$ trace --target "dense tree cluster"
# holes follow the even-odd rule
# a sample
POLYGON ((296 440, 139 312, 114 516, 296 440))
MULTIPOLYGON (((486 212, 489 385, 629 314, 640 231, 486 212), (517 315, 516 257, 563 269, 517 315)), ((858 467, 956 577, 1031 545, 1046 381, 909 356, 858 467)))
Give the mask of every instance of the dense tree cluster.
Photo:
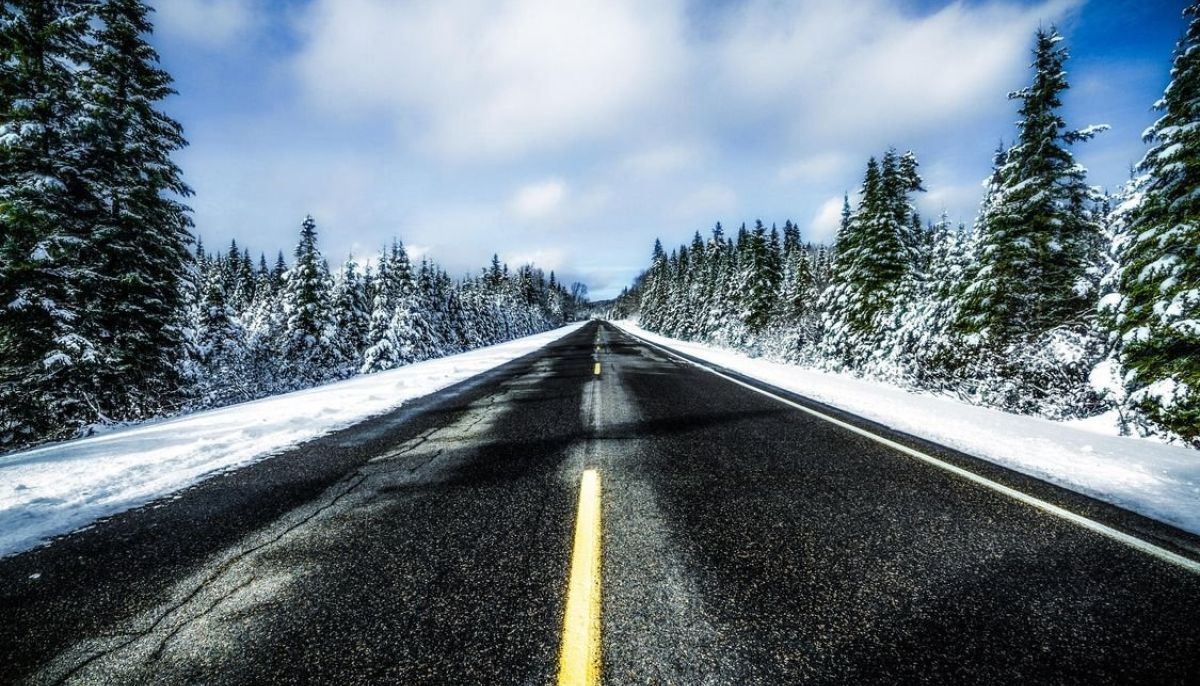
POLYGON ((206 407, 248 400, 356 375, 381 371, 543 331, 572 318, 580 300, 557 281, 556 276, 526 265, 511 273, 497 258, 477 276, 455 280, 429 259, 413 265, 402 242, 393 242, 366 268, 351 258, 333 271, 318 249, 316 223, 308 216, 302 224, 293 262, 289 267, 280 254, 271 268, 263 255, 256 262, 234 242, 224 254, 209 254, 199 245, 187 305, 185 369, 195 385, 191 406, 206 407))
POLYGON ((149 33, 148 8, 137 0, 11 0, 0 4, 0 352, 0 440, 19 440, 98 420, 144 418, 176 403, 182 335, 179 317, 183 302, 178 280, 186 262, 190 221, 185 207, 176 199, 190 193, 169 155, 184 145, 179 125, 156 110, 154 104, 172 92, 170 76, 157 67, 157 56, 144 38, 149 33))
POLYGON ((846 200, 842 224, 832 249, 803 243, 790 221, 781 232, 758 225, 727 240, 718 226, 707 243, 699 238, 668 253, 656 241, 649 269, 610 307, 615 317, 637 313, 644 328, 675 337, 713 342, 791 361, 860 374, 1005 409, 1055 418, 1089 416, 1116 407, 1125 427, 1143 433, 1168 433, 1200 446, 1200 148, 1200 4, 1187 10, 1191 24, 1176 51, 1172 83, 1157 106, 1163 117, 1145 134, 1152 146, 1129 185, 1110 198, 1087 185, 1085 171, 1068 149, 1105 128, 1069 129, 1060 113, 1067 55, 1055 30, 1037 32, 1031 85, 1009 96, 1021 104, 1015 143, 998 149, 978 218, 972 228, 919 218, 912 195, 924 190, 915 155, 889 150, 868 162, 855 207, 846 200))
POLYGON ((413 266, 398 242, 368 270, 349 260, 333 274, 318 250, 315 222, 306 219, 290 266, 281 256, 270 266, 233 247, 227 254, 211 255, 198 246, 193 257, 190 212, 180 201, 191 193, 170 155, 186 145, 180 125, 156 109, 173 88, 150 43, 150 10, 143 0, 5 0, 0 3, 0 449, 78 433, 95 424, 128 422, 290 390, 358 373, 382 370, 543 330, 570 318, 579 297, 529 265, 511 273, 497 260, 481 276, 455 280, 428 260, 413 266))

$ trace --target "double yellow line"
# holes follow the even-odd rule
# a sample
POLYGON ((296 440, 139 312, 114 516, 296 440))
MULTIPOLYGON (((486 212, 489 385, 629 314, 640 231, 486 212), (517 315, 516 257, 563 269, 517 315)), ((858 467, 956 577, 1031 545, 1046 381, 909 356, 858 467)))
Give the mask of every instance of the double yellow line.
POLYGON ((600 477, 594 469, 588 469, 582 475, 572 555, 558 672, 558 685, 596 685, 600 679, 601 649, 600 637, 601 623, 600 603, 601 599, 601 496, 600 477))

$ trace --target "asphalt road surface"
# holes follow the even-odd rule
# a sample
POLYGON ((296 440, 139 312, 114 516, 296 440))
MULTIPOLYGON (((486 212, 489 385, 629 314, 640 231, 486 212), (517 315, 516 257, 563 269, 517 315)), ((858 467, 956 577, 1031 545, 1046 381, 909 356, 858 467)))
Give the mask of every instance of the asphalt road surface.
MULTIPOLYGON (((601 675, 606 684, 903 683, 1195 683, 1200 680, 1200 575, 1007 497, 691 365, 596 322, 525 358, 394 412, 229 474, 28 553, 0 560, 0 680, 35 683, 356 683, 544 684, 556 681, 580 474, 595 468, 602 482, 601 675)), ((1128 513, 858 420, 838 417, 1175 551, 1195 557, 1196 539, 1128 513)))

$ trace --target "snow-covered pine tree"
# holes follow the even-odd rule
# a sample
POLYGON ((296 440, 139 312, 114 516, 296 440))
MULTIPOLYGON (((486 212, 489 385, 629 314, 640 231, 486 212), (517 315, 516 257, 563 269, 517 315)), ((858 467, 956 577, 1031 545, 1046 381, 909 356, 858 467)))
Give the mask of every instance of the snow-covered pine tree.
MULTIPOLYGON (((412 362, 436 358, 444 355, 445 341, 439 330, 439 319, 441 312, 440 296, 436 291, 436 277, 434 268, 426 259, 422 259, 421 264, 417 271, 413 292, 410 298, 409 316, 412 333, 408 340, 412 353, 412 362)), ((532 285, 529 276, 527 267, 522 269, 520 274, 524 283, 524 288, 528 292, 532 285)))
POLYGON ((881 333, 881 317, 886 317, 895 303, 897 285, 911 270, 911 254, 906 243, 910 222, 907 214, 912 206, 907 194, 920 188, 919 177, 901 168, 896 153, 890 149, 879 162, 873 158, 869 161, 860 193, 859 207, 839 237, 829 286, 822 295, 823 328, 822 347, 824 356, 836 365, 860 366, 877 349, 881 333))
POLYGON ((316 224, 310 214, 302 223, 300 238, 295 253, 295 263, 287 273, 283 293, 284 311, 287 318, 286 339, 283 352, 289 371, 289 375, 296 387, 309 386, 329 378, 333 366, 334 346, 331 337, 334 327, 330 304, 330 279, 327 267, 317 247, 316 224))
POLYGON ((370 326, 370 310, 365 285, 357 263, 351 255, 344 263, 335 280, 332 298, 333 314, 336 324, 336 335, 335 339, 338 376, 348 377, 356 373, 361 366, 370 326))
MULTIPOLYGON (((254 398, 291 389, 284 352, 287 335, 287 318, 284 309, 282 285, 277 286, 274 272, 267 267, 264 254, 260 262, 254 298, 242 318, 246 327, 245 383, 252 388, 254 398)), ((286 274, 285 262, 281 273, 286 274)))
POLYGON ((955 390, 956 376, 961 367, 960 355, 961 345, 954 328, 968 259, 964 227, 953 228, 945 211, 939 220, 928 232, 932 238, 927 268, 918 274, 915 269, 908 285, 904 287, 906 301, 894 308, 885 345, 886 360, 882 360, 881 376, 914 387, 941 391, 955 390))
POLYGON ((726 314, 726 303, 724 297, 724 280, 730 255, 721 224, 717 222, 714 227, 705 249, 706 253, 706 265, 701 292, 698 303, 697 316, 700 320, 698 327, 704 340, 714 340, 722 328, 726 314))
MULTIPOLYGON (((192 194, 170 156, 186 145, 180 125, 157 109, 160 102, 173 93, 171 77, 158 66, 158 55, 146 40, 152 30, 148 6, 140 0, 97 0, 95 28, 87 47, 86 66, 79 75, 84 114, 80 131, 80 172, 90 203, 85 299, 86 318, 82 324, 97 347, 97 364, 90 374, 95 400, 102 414, 117 421, 150 417, 173 405, 180 388, 175 357, 182 341, 178 317, 183 305, 180 278, 190 257, 187 246, 191 243, 189 209, 176 199, 192 194)), ((241 274, 242 255, 232 253, 226 262, 241 274)), ((238 298, 244 297, 239 288, 233 289, 238 298)))
POLYGON ((782 256, 782 275, 778 294, 776 298, 776 309, 772 316, 773 324, 791 327, 797 325, 809 304, 808 299, 811 286, 811 270, 808 258, 801 242, 799 229, 789 219, 784 226, 781 250, 782 256))
POLYGON ((1151 147, 1139 166, 1146 177, 1139 202, 1135 203, 1120 255, 1119 302, 1115 323, 1121 338, 1121 357, 1127 370, 1125 379, 1132 401, 1161 426, 1200 447, 1200 251, 1200 129, 1200 3, 1192 3, 1185 11, 1189 26, 1175 49, 1170 83, 1155 107, 1162 115, 1144 134, 1151 147))
POLYGON ((650 331, 661 332, 666 311, 667 298, 669 291, 667 258, 660 240, 656 239, 652 253, 650 268, 646 274, 644 287, 641 299, 639 323, 650 331))
POLYGON ((668 259, 668 292, 666 310, 664 317, 663 332, 666 336, 678 337, 685 324, 684 316, 688 315, 684 304, 688 296, 688 290, 686 280, 689 267, 689 253, 686 245, 681 245, 678 249, 673 251, 668 259))
POLYGON ((1076 163, 1067 146, 1090 138, 1105 127, 1091 127, 1078 131, 1068 130, 1060 112, 1060 94, 1069 87, 1063 65, 1068 56, 1055 29, 1037 31, 1033 84, 1009 96, 1021 101, 1018 140, 1001 158, 978 227, 975 281, 967 291, 962 324, 984 348, 996 355, 1010 344, 1078 320, 1091 310, 1095 294, 1089 291, 1086 276, 1101 227, 1091 208, 1094 192, 1086 184, 1086 170, 1076 163))
POLYGON ((207 270, 203 291, 203 300, 197 334, 196 344, 200 364, 198 402, 201 407, 211 407, 245 400, 255 397, 253 381, 245 376, 246 363, 245 332, 235 313, 228 303, 227 294, 226 274, 220 269, 211 268, 207 270))
POLYGON ((86 57, 85 35, 90 21, 90 3, 73 0, 13 0, 0 5, 0 285, 0 384, 0 443, 21 443, 40 436, 63 435, 98 415, 80 396, 87 385, 81 367, 95 360, 94 345, 80 329, 83 312, 81 246, 89 230, 80 207, 86 203, 78 173, 81 150, 78 145, 81 108, 76 73, 86 57))
MULTIPOLYGON (((775 301, 782 276, 779 269, 779 261, 772 242, 768 237, 766 228, 761 221, 756 221, 754 229, 745 235, 744 240, 739 242, 742 291, 744 295, 742 319, 751 335, 761 333, 769 324, 771 315, 775 308, 775 301)), ((779 244, 777 238, 773 244, 779 244)))
POLYGON ((697 230, 694 235, 689 248, 689 259, 686 269, 684 289, 686 293, 681 304, 682 324, 681 337, 687 340, 703 340, 704 333, 705 305, 703 300, 708 267, 705 242, 697 230))
MULTIPOLYGON (((394 241, 390 249, 385 248, 381 254, 374 282, 371 315, 361 373, 368 373, 390 369, 412 360, 401 354, 402 341, 397 339, 397 330, 392 326, 398 309, 411 307, 409 302, 413 292, 411 266, 404 245, 398 241, 394 241)), ((496 270, 498 274, 499 268, 497 259, 496 270)), ((407 346, 408 342, 404 340, 403 345, 407 346)))

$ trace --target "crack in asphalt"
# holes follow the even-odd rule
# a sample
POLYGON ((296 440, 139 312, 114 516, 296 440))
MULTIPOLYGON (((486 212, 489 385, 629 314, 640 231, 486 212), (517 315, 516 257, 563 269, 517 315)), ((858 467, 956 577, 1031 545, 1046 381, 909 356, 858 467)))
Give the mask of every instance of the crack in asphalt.
MULTIPOLYGON (((126 641, 92 654, 86 659, 70 668, 61 676, 51 683, 57 685, 65 683, 90 665, 101 659, 125 649, 143 638, 153 635, 166 620, 189 604, 240 561, 275 544, 289 534, 305 525, 324 512, 331 508, 360 485, 367 477, 357 471, 346 479, 351 482, 333 498, 268 540, 241 551, 211 569, 202 581, 179 601, 167 607, 146 629, 120 633, 131 637, 126 641)), ((182 628, 207 614, 222 600, 232 595, 232 591, 222 595, 218 600, 203 611, 185 620, 175 627, 172 635, 182 628)))

